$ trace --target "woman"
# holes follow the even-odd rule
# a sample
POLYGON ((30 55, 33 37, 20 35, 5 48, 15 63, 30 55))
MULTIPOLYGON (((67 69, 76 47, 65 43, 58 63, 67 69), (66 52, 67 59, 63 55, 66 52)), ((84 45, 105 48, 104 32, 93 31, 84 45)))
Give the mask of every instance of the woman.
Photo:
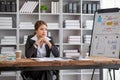
MULTIPOLYGON (((59 57, 59 52, 57 48, 54 44, 52 37, 47 37, 47 26, 46 22, 45 22, 41 20, 39 22, 38 20, 35 24, 35 34, 33 35, 28 36, 28 37, 25 47, 25 56, 28 58, 37 58, 46 57, 50 57, 51 51, 54 57, 59 57)), ((34 80, 52 80, 52 74, 57 72, 55 71, 49 71, 45 70, 47 71, 27 71, 27 72, 25 71, 21 73, 27 77, 30 77, 34 80)))

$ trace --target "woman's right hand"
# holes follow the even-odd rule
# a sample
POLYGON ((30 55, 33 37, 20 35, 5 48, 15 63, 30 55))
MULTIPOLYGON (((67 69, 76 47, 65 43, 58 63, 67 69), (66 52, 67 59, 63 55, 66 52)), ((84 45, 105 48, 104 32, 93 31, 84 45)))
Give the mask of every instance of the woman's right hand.
POLYGON ((35 43, 35 45, 39 46, 38 45, 41 47, 42 47, 43 43, 44 43, 43 38, 39 38, 35 43))

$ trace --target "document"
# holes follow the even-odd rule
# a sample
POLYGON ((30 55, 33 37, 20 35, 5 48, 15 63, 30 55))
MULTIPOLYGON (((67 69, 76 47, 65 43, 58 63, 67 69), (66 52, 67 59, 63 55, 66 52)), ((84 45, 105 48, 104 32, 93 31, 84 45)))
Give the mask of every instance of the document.
POLYGON ((30 58, 37 61, 62 61, 71 60, 73 59, 64 59, 59 57, 55 58, 51 57, 52 58, 48 57, 45 57, 41 58, 30 58))

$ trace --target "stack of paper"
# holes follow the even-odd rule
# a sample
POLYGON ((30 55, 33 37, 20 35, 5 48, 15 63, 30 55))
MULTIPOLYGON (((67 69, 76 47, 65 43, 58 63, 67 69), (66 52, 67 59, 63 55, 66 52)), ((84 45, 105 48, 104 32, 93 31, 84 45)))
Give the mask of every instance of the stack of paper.
POLYGON ((2 38, 1 40, 1 44, 16 44, 16 36, 4 36, 3 40, 2 38))
POLYGON ((15 52, 15 51, 14 47, 1 47, 1 54, 9 54, 7 53, 11 54, 14 54, 15 52))
POLYGON ((44 58, 30 58, 37 61, 60 61, 71 60, 69 59, 64 59, 59 57, 55 58, 51 57, 53 58, 48 57, 50 58, 46 57, 42 57, 44 58))
POLYGON ((6 28, 4 29, 11 28, 12 28, 12 17, 0 17, 0 28, 6 28))
POLYGON ((63 51, 65 57, 69 58, 78 57, 80 56, 80 52, 76 49, 70 50, 72 49, 68 50, 69 49, 63 51))
POLYGON ((91 40, 91 35, 85 35, 84 38, 84 43, 86 43, 90 44, 91 40))
POLYGON ((92 29, 93 25, 93 20, 86 20, 85 27, 87 29, 92 29))
POLYGON ((68 36, 68 43, 71 44, 80 44, 81 38, 81 36, 68 36))
POLYGON ((38 1, 28 1, 30 0, 26 1, 23 5, 20 10, 21 13, 32 13, 38 4, 38 1))
POLYGON ((70 29, 79 29, 80 27, 80 21, 78 20, 65 20, 64 23, 64 27, 70 29))
POLYGON ((20 28, 23 29, 34 29, 34 24, 31 22, 20 22, 20 28))

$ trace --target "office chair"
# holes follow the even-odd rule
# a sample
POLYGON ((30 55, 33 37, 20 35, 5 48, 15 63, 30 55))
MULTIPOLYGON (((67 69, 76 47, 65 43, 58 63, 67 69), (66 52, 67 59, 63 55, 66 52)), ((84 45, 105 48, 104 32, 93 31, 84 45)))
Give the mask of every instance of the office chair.
MULTIPOLYGON (((52 80, 59 80, 59 70, 54 70, 53 73, 52 80)), ((21 75, 23 79, 24 80, 35 80, 31 78, 33 77, 27 76, 25 76, 29 74, 30 73, 27 74, 23 72, 25 71, 22 72, 21 70, 21 75)))
POLYGON ((29 76, 30 77, 26 76, 22 71, 21 73, 22 79, 25 80, 34 80, 29 76))

